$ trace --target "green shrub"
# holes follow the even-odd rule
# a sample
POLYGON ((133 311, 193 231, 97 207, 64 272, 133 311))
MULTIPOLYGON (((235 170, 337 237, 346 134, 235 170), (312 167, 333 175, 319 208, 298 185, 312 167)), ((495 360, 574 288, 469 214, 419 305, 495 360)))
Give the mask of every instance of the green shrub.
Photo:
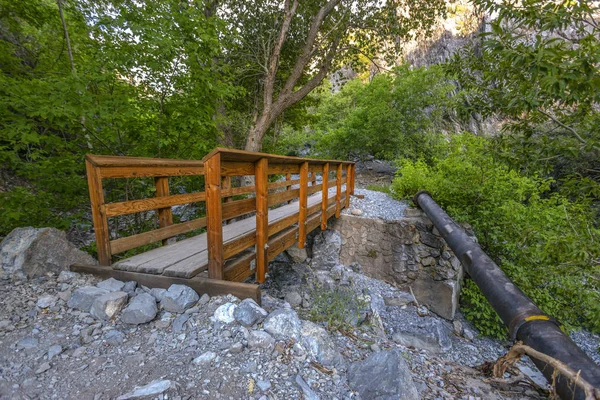
MULTIPOLYGON (((482 247, 502 268, 513 281, 545 312, 557 318, 568 327, 583 326, 600 333, 600 257, 600 230, 593 225, 594 217, 588 204, 582 201, 573 203, 563 196, 550 192, 551 180, 524 176, 494 158, 493 153, 488 151, 486 139, 463 133, 452 138, 445 158, 435 160, 430 166, 421 161, 404 160, 392 187, 396 197, 411 198, 418 190, 428 190, 436 201, 456 220, 470 223, 474 228, 482 247)), ((468 280, 462 294, 462 304, 466 315, 486 335, 499 336, 505 333, 499 319, 473 283, 468 280)))

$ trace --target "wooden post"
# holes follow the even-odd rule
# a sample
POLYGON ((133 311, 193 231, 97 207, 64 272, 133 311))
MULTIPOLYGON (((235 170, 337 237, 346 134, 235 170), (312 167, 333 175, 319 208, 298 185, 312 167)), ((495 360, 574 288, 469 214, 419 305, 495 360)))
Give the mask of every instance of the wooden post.
MULTIPOLYGON (((224 176, 226 177, 222 177, 221 184, 221 188, 222 190, 226 190, 231 189, 231 177, 229 176, 224 176)), ((227 197, 223 200, 226 204, 227 203, 231 202, 233 200, 232 197, 227 197)), ((228 220, 224 223, 228 226, 231 222, 231 220, 228 220)))
POLYGON ((355 184, 356 168, 356 164, 352 164, 352 169, 351 186, 351 194, 354 195, 355 189, 355 184))
POLYGON ((350 198, 351 172, 351 168, 352 170, 351 164, 348 164, 346 168, 346 191, 345 189, 346 194, 345 203, 345 207, 348 208, 350 204, 350 198))
POLYGON ((341 192, 342 170, 342 164, 338 164, 337 169, 336 184, 337 188, 336 193, 336 218, 340 218, 341 206, 341 192))
POLYGON ((314 172, 311 172, 311 186, 315 186, 316 184, 316 172, 312 171, 314 172))
POLYGON ((221 181, 221 170, 220 153, 217 153, 205 162, 205 185, 207 213, 207 233, 208 255, 208 272, 209 278, 216 279, 223 279, 223 244, 222 221, 221 181))
POLYGON ((86 159, 86 167, 93 223, 96 240, 99 265, 111 266, 111 253, 107 218, 104 212, 104 197, 102 185, 102 179, 100 173, 100 169, 93 165, 90 161, 86 159))
POLYGON ((299 219, 298 223, 299 227, 298 244, 298 248, 304 248, 306 240, 307 207, 308 197, 308 162, 304 162, 301 166, 300 171, 300 178, 299 201, 299 219))
MULTIPOLYGON (((291 173, 287 173, 286 176, 286 181, 290 181, 291 179, 291 173)), ((290 186, 286 186, 286 191, 290 191, 292 187, 291 184, 290 186)), ((293 201, 291 200, 290 200, 286 203, 289 204, 293 201)))
POLYGON ((322 180, 322 189, 321 218, 321 230, 327 230, 327 218, 328 196, 329 172, 329 163, 325 163, 323 167, 322 180))
MULTIPOLYGON (((155 177, 156 197, 169 196, 169 177, 155 177)), ((166 208, 162 208, 158 210, 159 225, 161 228, 169 226, 173 224, 172 207, 168 207, 166 208)), ((169 244, 170 237, 162 240, 162 245, 164 246, 169 244)))
POLYGON ((256 201, 256 278, 259 283, 264 282, 266 273, 268 269, 268 261, 267 257, 268 243, 268 158, 262 158, 255 163, 255 179, 256 201))

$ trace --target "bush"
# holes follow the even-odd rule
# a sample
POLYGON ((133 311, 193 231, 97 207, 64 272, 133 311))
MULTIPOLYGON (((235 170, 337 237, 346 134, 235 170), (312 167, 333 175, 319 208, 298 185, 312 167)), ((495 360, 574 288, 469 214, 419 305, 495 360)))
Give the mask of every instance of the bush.
MULTIPOLYGON (((429 165, 421 161, 403 160, 397 177, 391 187, 396 197, 411 198, 418 190, 428 190, 436 201, 456 220, 470 223, 474 228, 482 247, 502 268, 507 274, 543 311, 557 318, 568 327, 583 326, 600 333, 600 249, 597 244, 600 239, 600 229, 593 226, 594 217, 588 204, 584 202, 572 203, 564 196, 550 192, 551 180, 524 176, 494 158, 493 153, 488 151, 486 139, 463 133, 452 138, 445 158, 436 160, 429 165)), ((462 305, 466 315, 485 335, 500 336, 506 332, 497 316, 473 282, 467 282, 462 293, 462 305)))

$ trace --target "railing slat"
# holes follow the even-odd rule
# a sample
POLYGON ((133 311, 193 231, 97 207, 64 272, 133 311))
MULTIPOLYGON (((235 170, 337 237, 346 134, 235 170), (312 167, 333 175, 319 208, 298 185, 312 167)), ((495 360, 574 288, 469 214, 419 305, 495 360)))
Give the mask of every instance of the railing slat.
POLYGON ((321 217, 321 230, 327 230, 327 205, 329 182, 329 163, 327 163, 323 166, 322 183, 322 191, 321 212, 322 216, 321 217))
POLYGON ((256 278, 259 283, 264 282, 267 270, 268 230, 268 206, 269 200, 268 191, 269 181, 268 183, 269 165, 268 158, 262 158, 255 163, 255 176, 256 198, 256 278))
POLYGON ((195 192, 197 193, 172 195, 145 199, 114 203, 105 204, 104 207, 106 217, 111 217, 136 213, 147 211, 155 210, 168 207, 207 200, 205 192, 195 192))
POLYGON ((220 154, 218 153, 209 158, 205 163, 206 171, 205 175, 206 189, 207 221, 208 266, 208 274, 211 279, 223 279, 223 243, 222 220, 221 180, 221 169, 220 154))
POLYGON ((299 198, 299 217, 298 221, 299 225, 298 246, 300 248, 304 248, 306 240, 307 207, 308 195, 308 162, 304 162, 301 166, 300 171, 300 181, 299 198))
MULTIPOLYGON (((156 197, 164 197, 169 196, 169 177, 156 177, 155 179, 156 197)), ((158 211, 159 227, 164 228, 173 224, 173 220, 172 211, 171 207, 159 208, 158 211)), ((163 245, 167 245, 169 238, 165 238, 161 241, 163 245)))

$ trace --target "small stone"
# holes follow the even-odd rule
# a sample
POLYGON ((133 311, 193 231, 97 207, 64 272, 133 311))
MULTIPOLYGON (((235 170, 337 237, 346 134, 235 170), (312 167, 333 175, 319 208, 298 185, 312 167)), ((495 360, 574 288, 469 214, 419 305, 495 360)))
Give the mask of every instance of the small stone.
POLYGON ((243 344, 240 342, 235 342, 229 349, 229 353, 234 354, 238 354, 242 352, 244 348, 243 344))
POLYGON ((194 306, 185 311, 185 314, 189 315, 197 313, 200 311, 200 307, 198 306, 194 306))
POLYGON ((233 303, 228 302, 220 306, 216 309, 214 313, 214 317, 217 321, 222 322, 227 324, 231 323, 235 321, 234 313, 237 307, 237 305, 233 303))
POLYGON ((57 281, 59 283, 67 283, 72 281, 78 277, 81 276, 79 275, 81 274, 70 271, 61 271, 58 276, 57 281))
POLYGON ((287 293, 285 297, 285 301, 289 303, 292 307, 297 307, 301 305, 303 300, 301 295, 299 293, 295 291, 290 291, 292 292, 287 293))
POLYGON ((189 315, 185 314, 182 314, 175 318, 172 324, 172 330, 174 333, 178 333, 184 330, 185 324, 189 319, 189 315))
POLYGON ((351 209, 350 212, 352 215, 357 216, 362 216, 363 212, 362 210, 358 209, 351 209))
POLYGON ((472 331, 468 329, 464 329, 463 332, 463 337, 468 340, 471 341, 473 341, 475 337, 475 333, 472 331))
POLYGON ((109 279, 99 282, 96 286, 103 289, 110 291, 108 292, 113 292, 122 291, 125 285, 125 283, 114 278, 109 278, 109 279))
POLYGON ((164 296, 167 291, 167 289, 161 288, 151 288, 149 292, 156 300, 156 302, 160 302, 163 300, 164 296))
POLYGON ((43 363, 42 363, 35 372, 36 374, 40 374, 49 370, 50 368, 51 370, 51 365, 47 362, 43 363))
POLYGON ((206 304, 210 301, 210 296, 206 293, 202 295, 198 302, 198 305, 201 306, 205 305, 206 304))
POLYGON ((56 303, 57 299, 53 296, 49 295, 45 295, 43 296, 42 296, 37 300, 36 305, 38 308, 43 309, 53 307, 56 303))
POLYGON ((198 302, 199 298, 198 294, 191 288, 187 286, 175 284, 176 285, 171 285, 161 300, 161 305, 163 309, 172 312, 182 313, 184 312, 198 302))
POLYGON ((379 352, 380 350, 380 346, 375 343, 370 345, 370 348, 372 352, 379 352))
POLYGON ((456 336, 461 336, 463 330, 463 326, 461 322, 457 320, 454 320, 453 323, 453 330, 456 336))
POLYGON ((137 287, 137 282, 133 281, 126 281, 122 290, 122 291, 127 293, 129 296, 133 296, 137 287))
POLYGON ((271 388, 271 384, 269 380, 257 380, 256 382, 256 386, 262 391, 264 392, 270 389, 271 388))
POLYGON ((122 321, 128 324, 135 324, 135 325, 148 322, 155 318, 157 311, 156 302, 153 296, 144 292, 134 297, 129 304, 123 311, 121 317, 122 321))
POLYGON ((10 320, 7 319, 5 320, 0 321, 0 331, 10 331, 14 330, 14 326, 12 324, 10 320))
POLYGON ((49 362, 51 359, 52 361, 52 358, 62 353, 63 349, 61 345, 56 344, 49 347, 47 354, 49 362))
POLYGON ((108 293, 100 296, 95 299, 90 310, 90 314, 97 319, 106 320, 111 320, 118 314, 125 305, 128 299, 128 294, 121 291, 112 291, 108 293))
POLYGON ((107 344, 114 346, 115 346, 119 345, 123 343, 125 339, 125 335, 120 331, 116 330, 111 330, 105 333, 103 338, 107 344))
POLYGON ((65 291, 62 291, 57 294, 58 298, 66 302, 68 301, 72 294, 73 293, 69 290, 65 291))
POLYGON ((398 293, 397 297, 388 297, 384 298, 384 302, 386 306, 393 306, 400 307, 411 303, 415 300, 413 296, 409 293, 403 292, 399 292, 401 293, 398 293))
POLYGON ((278 338, 284 338, 286 339, 291 338, 298 340, 300 336, 301 323, 296 312, 290 309, 279 309, 270 313, 265 320, 263 324, 264 329, 270 334, 278 338))
POLYGON ((88 347, 82 346, 74 350, 73 354, 71 355, 75 358, 79 358, 86 354, 87 348, 88 347))
POLYGON ((215 353, 211 351, 207 351, 201 355, 195 358, 194 358, 192 362, 197 365, 203 366, 207 366, 211 364, 212 362, 216 357, 216 353, 215 353))
POLYGON ((18 349, 23 349, 27 350, 32 349, 38 346, 40 341, 36 338, 32 337, 26 337, 18 341, 17 346, 18 349))
POLYGON ((108 293, 108 291, 97 287, 90 286, 85 286, 74 291, 67 303, 68 307, 76 309, 85 312, 89 312, 95 299, 100 296, 108 293))
POLYGON ((169 380, 156 380, 144 386, 137 387, 131 392, 120 396, 115 400, 126 400, 148 398, 152 398, 161 394, 168 390, 176 387, 176 384, 169 380))
POLYGON ((275 341, 271 335, 266 332, 257 330, 249 331, 247 340, 248 342, 248 347, 251 349, 271 349, 275 343, 275 341))
POLYGON ((297 375, 295 379, 296 384, 299 386, 302 391, 303 395, 304 400, 320 400, 320 398, 304 380, 300 375, 297 375))
POLYGON ((253 299, 245 299, 233 310, 233 317, 242 325, 246 327, 250 327, 256 324, 261 322, 265 319, 268 314, 265 310, 258 305, 253 299))

